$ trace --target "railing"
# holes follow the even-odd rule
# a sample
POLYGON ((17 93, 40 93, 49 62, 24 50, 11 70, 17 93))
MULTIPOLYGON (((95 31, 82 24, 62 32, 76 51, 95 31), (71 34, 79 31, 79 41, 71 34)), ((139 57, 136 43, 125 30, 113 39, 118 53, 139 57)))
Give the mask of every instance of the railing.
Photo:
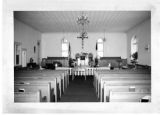
POLYGON ((98 70, 110 70, 110 68, 108 67, 100 67, 96 68, 90 67, 80 67, 76 68, 64 67, 56 67, 56 70, 68 70, 68 74, 71 75, 78 75, 79 76, 86 75, 84 76, 89 75, 94 75, 95 71, 98 70))

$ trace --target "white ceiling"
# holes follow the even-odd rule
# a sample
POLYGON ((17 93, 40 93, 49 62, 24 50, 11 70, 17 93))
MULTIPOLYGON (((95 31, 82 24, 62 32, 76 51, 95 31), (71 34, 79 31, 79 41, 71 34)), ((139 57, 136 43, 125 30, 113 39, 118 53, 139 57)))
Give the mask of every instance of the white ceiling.
MULTIPOLYGON (((14 14, 15 18, 36 29, 43 33, 58 32, 79 32, 80 30, 80 28, 76 21, 78 16, 82 15, 82 11, 15 11, 14 14)), ((149 15, 151 15, 149 11, 84 11, 83 13, 87 16, 88 16, 90 22, 87 27, 86 26, 88 32, 124 32, 137 25, 138 24, 142 23, 145 19, 152 17, 149 15)))

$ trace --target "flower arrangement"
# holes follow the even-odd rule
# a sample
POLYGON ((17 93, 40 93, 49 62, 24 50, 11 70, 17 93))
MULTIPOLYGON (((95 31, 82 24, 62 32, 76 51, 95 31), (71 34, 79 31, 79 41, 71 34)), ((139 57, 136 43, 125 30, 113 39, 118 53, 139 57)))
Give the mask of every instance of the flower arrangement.
POLYGON ((132 64, 136 64, 137 62, 138 56, 138 52, 136 52, 131 55, 132 59, 131 62, 132 64))

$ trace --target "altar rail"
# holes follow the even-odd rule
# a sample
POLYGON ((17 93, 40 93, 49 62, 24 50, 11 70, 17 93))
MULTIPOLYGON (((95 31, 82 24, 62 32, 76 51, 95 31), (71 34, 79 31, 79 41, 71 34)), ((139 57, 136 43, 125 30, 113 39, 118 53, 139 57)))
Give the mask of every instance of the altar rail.
POLYGON ((96 71, 96 70, 110 70, 110 68, 109 67, 98 67, 99 68, 87 67, 87 68, 81 68, 81 67, 80 68, 70 68, 70 67, 56 67, 56 70, 68 70, 68 73, 69 75, 73 75, 74 74, 74 75, 94 75, 95 72, 94 71, 96 71), (77 71, 74 71, 77 70, 77 71), (79 71, 78 71, 79 70, 79 71), (77 71, 78 71, 78 72, 77 71))
POLYGON ((74 68, 66 67, 56 67, 56 70, 67 70, 67 74, 71 76, 72 76, 72 81, 74 78, 74 76, 85 76, 85 80, 86 78, 86 76, 90 76, 95 74, 95 71, 100 70, 110 70, 110 68, 108 67, 99 67, 95 68, 91 67, 78 67, 74 68))

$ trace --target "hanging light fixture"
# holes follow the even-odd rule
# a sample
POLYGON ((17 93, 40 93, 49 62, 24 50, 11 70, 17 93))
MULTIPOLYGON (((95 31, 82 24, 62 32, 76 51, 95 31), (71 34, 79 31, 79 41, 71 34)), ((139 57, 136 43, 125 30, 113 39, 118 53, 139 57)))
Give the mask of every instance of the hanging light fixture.
POLYGON ((103 42, 107 41, 106 40, 105 33, 105 28, 104 31, 104 35, 103 42))
POLYGON ((84 47, 84 39, 87 39, 88 38, 86 28, 85 30, 85 25, 89 24, 89 22, 88 17, 83 14, 83 13, 82 11, 82 15, 77 18, 77 24, 81 26, 82 26, 80 34, 77 38, 83 39, 82 40, 82 50, 84 47))
POLYGON ((82 11, 82 15, 77 18, 77 22, 78 24, 83 26, 89 23, 88 17, 83 14, 83 13, 82 11))

